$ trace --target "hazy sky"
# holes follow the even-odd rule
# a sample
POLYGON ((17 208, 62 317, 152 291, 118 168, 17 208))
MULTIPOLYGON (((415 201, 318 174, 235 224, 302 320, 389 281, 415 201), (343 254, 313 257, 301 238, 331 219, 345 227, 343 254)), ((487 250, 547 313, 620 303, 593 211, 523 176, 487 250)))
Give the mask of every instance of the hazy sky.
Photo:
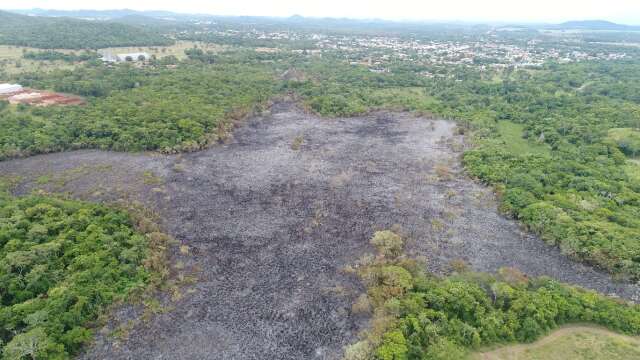
POLYGON ((602 19, 633 24, 640 24, 640 0, 443 0, 320 0, 235 0, 213 1, 191 0, 41 0, 26 0, 16 1, 0 0, 0 8, 28 8, 37 7, 49 9, 105 9, 128 8, 139 10, 169 10, 178 12, 205 13, 220 15, 245 15, 288 16, 293 15, 368 18, 437 20, 494 21, 559 22, 569 20, 592 19, 602 19))

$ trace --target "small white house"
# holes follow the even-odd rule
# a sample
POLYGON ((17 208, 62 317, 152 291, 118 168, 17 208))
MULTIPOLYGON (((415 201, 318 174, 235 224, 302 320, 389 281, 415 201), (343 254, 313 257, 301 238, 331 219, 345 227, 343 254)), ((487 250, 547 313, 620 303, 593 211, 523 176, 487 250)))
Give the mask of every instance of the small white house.
POLYGON ((3 83, 5 84, 0 84, 0 95, 3 95, 15 93, 19 92, 23 90, 22 86, 18 84, 13 84, 3 83))

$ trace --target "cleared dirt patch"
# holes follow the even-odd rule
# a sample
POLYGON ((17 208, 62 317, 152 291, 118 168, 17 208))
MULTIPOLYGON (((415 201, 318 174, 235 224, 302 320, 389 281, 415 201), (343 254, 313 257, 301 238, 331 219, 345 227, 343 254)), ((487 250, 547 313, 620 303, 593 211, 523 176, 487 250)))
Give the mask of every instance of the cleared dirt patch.
MULTIPOLYGON (((126 196, 144 202, 163 214, 166 230, 181 242, 185 253, 175 253, 186 268, 200 268, 199 281, 165 313, 154 316, 147 324, 133 326, 123 342, 101 335, 85 357, 86 359, 339 359, 344 346, 353 342, 367 319, 351 314, 351 303, 363 290, 355 279, 343 274, 341 269, 371 250, 367 241, 375 231, 395 226, 407 237, 410 254, 427 257, 431 271, 447 272, 451 260, 464 259, 476 270, 493 271, 508 265, 533 275, 543 275, 631 299, 638 299, 640 291, 636 285, 613 283, 610 277, 569 260, 538 239, 522 232, 517 224, 497 214, 492 192, 463 176, 459 161, 461 138, 454 135, 454 123, 426 120, 406 114, 379 112, 364 117, 345 119, 324 119, 308 115, 287 103, 274 106, 271 116, 253 118, 235 132, 232 142, 197 153, 171 157, 85 151, 46 155, 0 163, 0 173, 24 176, 16 192, 22 193, 41 187, 107 199, 126 196), (39 173, 45 171, 51 179, 80 166, 111 166, 109 171, 81 173, 54 189, 39 173), (102 184, 101 193, 89 191, 95 184, 102 184)), ((125 311, 118 315, 125 319, 133 314, 125 311)))
POLYGON ((80 105, 86 103, 83 98, 78 96, 32 89, 24 89, 17 92, 0 95, 0 100, 5 100, 12 104, 26 104, 38 106, 69 105, 80 105))

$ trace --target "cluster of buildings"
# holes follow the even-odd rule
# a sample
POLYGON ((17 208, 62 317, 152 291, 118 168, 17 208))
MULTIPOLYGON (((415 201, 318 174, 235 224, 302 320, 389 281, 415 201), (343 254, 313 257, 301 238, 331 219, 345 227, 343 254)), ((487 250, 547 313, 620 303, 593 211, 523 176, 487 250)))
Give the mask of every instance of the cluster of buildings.
POLYGON ((25 88, 18 84, 2 83, 0 85, 0 100, 5 100, 12 104, 28 104, 38 106, 63 105, 79 105, 84 103, 84 99, 78 96, 62 94, 25 88))
POLYGON ((352 63, 360 63, 365 61, 378 67, 391 62, 407 62, 424 65, 460 65, 484 68, 499 68, 512 67, 517 68, 538 67, 549 61, 555 61, 565 63, 592 60, 617 60, 627 57, 627 53, 605 52, 591 53, 568 48, 562 49, 538 45, 537 41, 530 41, 522 45, 518 45, 502 41, 494 40, 490 38, 465 42, 457 41, 443 41, 395 38, 391 37, 327 37, 315 43, 321 49, 346 53, 352 63))
MULTIPOLYGON (((566 63, 593 60, 616 60, 628 57, 626 52, 585 50, 578 43, 571 45, 560 43, 551 44, 536 37, 526 37, 516 40, 504 35, 504 31, 496 29, 474 36, 464 37, 454 40, 434 40, 423 37, 372 36, 362 35, 342 35, 289 31, 268 31, 253 29, 241 31, 234 29, 209 31, 217 36, 234 37, 259 40, 269 40, 276 44, 288 42, 287 47, 299 41, 307 45, 305 50, 289 50, 295 52, 320 56, 325 52, 339 52, 351 63, 369 66, 372 71, 384 71, 386 64, 404 62, 420 65, 458 65, 482 68, 519 68, 541 67, 545 62, 552 61, 566 63)), ((275 52, 282 49, 274 48, 258 48, 260 52, 275 52)))

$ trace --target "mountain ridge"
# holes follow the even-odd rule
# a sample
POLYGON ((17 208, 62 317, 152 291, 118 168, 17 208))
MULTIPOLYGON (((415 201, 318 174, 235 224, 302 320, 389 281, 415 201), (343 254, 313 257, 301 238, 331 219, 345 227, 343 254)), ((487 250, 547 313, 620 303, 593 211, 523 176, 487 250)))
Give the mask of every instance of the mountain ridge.
MULTIPOLYGON (((224 16, 220 15, 199 13, 200 14, 181 13, 162 10, 146 10, 120 9, 98 10, 87 9, 69 10, 63 10, 36 8, 28 9, 8 10, 11 12, 27 15, 59 17, 90 18, 100 20, 107 20, 130 16, 143 16, 166 19, 209 18, 214 17, 245 18, 247 17, 252 18, 255 16, 224 16)), ((552 27, 572 29, 613 30, 640 30, 640 25, 623 24, 601 19, 588 19, 584 20, 571 20, 556 24, 546 24, 545 27, 552 27)), ((439 21, 417 20, 406 21, 381 19, 362 19, 338 17, 311 17, 294 14, 289 16, 264 17, 267 18, 279 18, 293 21, 316 20, 320 19, 347 20, 360 21, 422 23, 458 23, 458 21, 439 21)), ((493 23, 486 21, 479 21, 473 22, 467 22, 478 24, 493 23)), ((520 25, 532 25, 523 23, 520 25)))

